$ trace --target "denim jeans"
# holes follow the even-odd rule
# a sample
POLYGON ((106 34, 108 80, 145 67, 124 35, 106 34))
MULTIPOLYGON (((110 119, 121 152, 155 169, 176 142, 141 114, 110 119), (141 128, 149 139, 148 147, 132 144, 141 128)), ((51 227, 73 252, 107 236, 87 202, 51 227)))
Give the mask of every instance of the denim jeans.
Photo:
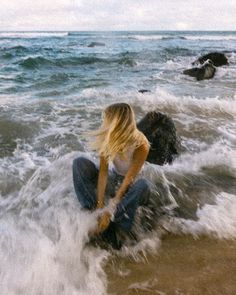
MULTIPOLYGON (((78 199, 82 207, 86 209, 91 210, 96 208, 96 194, 99 170, 93 162, 88 159, 84 157, 78 157, 73 162, 73 179, 75 191, 78 199)), ((117 205, 117 209, 113 221, 118 227, 127 232, 131 229, 133 223, 136 210, 138 206, 145 205, 148 203, 150 192, 150 187, 148 181, 144 179, 138 179, 129 187, 119 204, 117 205)), ((117 189, 121 183, 124 177, 118 174, 114 171, 109 170, 108 175, 108 180, 105 194, 107 199, 114 197, 117 189)))

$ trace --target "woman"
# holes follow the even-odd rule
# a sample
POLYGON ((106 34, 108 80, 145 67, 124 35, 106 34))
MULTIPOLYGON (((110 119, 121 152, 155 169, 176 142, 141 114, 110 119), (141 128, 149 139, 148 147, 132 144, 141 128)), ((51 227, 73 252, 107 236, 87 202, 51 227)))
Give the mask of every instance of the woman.
POLYGON ((138 206, 147 203, 150 191, 148 182, 144 179, 135 180, 143 166, 149 151, 149 143, 145 136, 137 129, 135 119, 134 113, 130 105, 125 103, 117 103, 109 106, 103 111, 103 122, 99 130, 93 133, 95 140, 92 145, 98 153, 100 157, 100 163, 99 168, 91 161, 83 157, 76 158, 73 163, 73 178, 75 190, 79 201, 82 207, 88 210, 105 208, 105 193, 110 196, 109 205, 103 210, 98 222, 97 234, 108 230, 108 226, 115 225, 122 230, 129 232, 133 223, 135 212, 138 206), (113 162, 113 169, 109 171, 108 167, 110 161, 113 162))

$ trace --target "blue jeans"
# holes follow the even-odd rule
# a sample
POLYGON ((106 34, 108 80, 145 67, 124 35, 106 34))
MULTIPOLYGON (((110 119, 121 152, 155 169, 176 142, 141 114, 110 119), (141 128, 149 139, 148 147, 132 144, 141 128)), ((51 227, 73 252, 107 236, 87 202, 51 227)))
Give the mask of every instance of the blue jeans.
MULTIPOLYGON (((78 199, 82 207, 86 209, 91 210, 96 208, 96 193, 98 178, 99 170, 93 162, 88 159, 83 157, 78 157, 73 162, 73 179, 75 191, 78 199)), ((131 229, 133 223, 136 210, 138 206, 145 205, 148 203, 150 192, 150 187, 148 181, 144 179, 139 179, 131 185, 128 189, 120 202, 117 206, 117 209, 114 218, 114 222, 118 227, 127 232, 131 229)), ((109 169, 107 186, 105 194, 111 196, 109 197, 114 197, 117 189, 117 186, 120 185, 124 177, 110 170, 109 169)))

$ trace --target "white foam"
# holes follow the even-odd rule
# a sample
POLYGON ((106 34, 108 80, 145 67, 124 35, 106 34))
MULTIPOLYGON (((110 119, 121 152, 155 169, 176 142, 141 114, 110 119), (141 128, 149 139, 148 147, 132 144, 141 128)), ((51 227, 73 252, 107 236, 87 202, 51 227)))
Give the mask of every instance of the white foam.
POLYGON ((29 100, 30 96, 29 94, 28 97, 25 95, 20 96, 17 94, 10 94, 8 95, 0 94, 0 99, 1 107, 5 108, 3 109, 9 109, 13 107, 11 106, 16 106, 21 105, 26 102, 27 102, 27 97, 29 100))
POLYGON ((226 125, 228 126, 222 126, 218 127, 218 131, 222 133, 223 137, 229 140, 229 142, 231 142, 236 148, 236 127, 234 123, 232 122, 233 123, 226 125))
POLYGON ((151 234, 143 236, 135 245, 123 245, 122 249, 123 250, 118 253, 120 257, 127 257, 127 256, 131 257, 136 261, 141 261, 146 260, 147 262, 147 254, 150 253, 156 253, 160 247, 161 245, 161 239, 160 235, 156 232, 157 233, 152 232, 151 234))
POLYGON ((206 167, 210 168, 211 167, 215 167, 220 166, 222 170, 224 170, 233 175, 236 176, 236 150, 227 145, 222 142, 217 142, 212 145, 207 149, 199 152, 193 153, 186 153, 181 155, 176 159, 172 165, 167 165, 160 168, 166 171, 171 171, 175 173, 188 173, 195 174, 202 173, 202 169, 206 167))
POLYGON ((175 110, 175 113, 188 113, 193 114, 194 112, 198 113, 202 113, 208 116, 218 113, 227 113, 234 116, 236 115, 236 99, 231 97, 223 97, 225 98, 217 97, 207 97, 204 99, 199 99, 193 96, 187 96, 179 97, 170 93, 166 90, 160 87, 157 87, 155 93, 147 93, 145 96, 145 100, 143 100, 143 96, 140 94, 138 95, 137 100, 142 100, 141 104, 137 102, 137 104, 142 105, 142 108, 147 111, 152 110, 156 107, 158 109, 166 107, 170 109, 175 110))
POLYGON ((184 37, 188 40, 201 40, 218 41, 222 41, 220 40, 225 41, 236 40, 236 35, 223 35, 225 36, 221 35, 197 35, 193 36, 186 36, 184 37))
MULTIPOLYGON (((104 260, 107 258, 107 253, 99 249, 88 249, 84 250, 84 246, 86 234, 86 225, 85 216, 78 214, 77 218, 73 216, 62 214, 58 212, 57 229, 60 235, 57 241, 52 241, 43 231, 40 225, 26 218, 22 217, 18 221, 13 219, 7 218, 0 225, 1 236, 0 241, 0 267, 1 289, 2 294, 36 294, 38 293, 47 295, 58 294, 84 294, 105 294, 106 286, 105 275, 102 268, 104 260)), ((41 217, 45 219, 45 214, 41 217)))
POLYGON ((236 52, 232 52, 230 53, 229 53, 227 57, 228 57, 230 65, 233 66, 231 65, 236 63, 236 52))
POLYGON ((106 294, 106 278, 103 268, 103 264, 108 257, 108 253, 98 248, 84 247, 88 237, 88 231, 96 224, 96 215, 81 211, 73 189, 71 170, 72 159, 79 153, 72 153, 44 167, 38 168, 19 193, 18 197, 14 201, 7 199, 9 206, 5 208, 4 218, 0 218, 0 270, 1 290, 2 294, 14 295, 19 294, 34 294, 39 293, 43 295, 66 294, 84 295, 89 294, 106 294))
POLYGON ((150 294, 153 293, 155 293, 161 295, 165 295, 167 294, 163 292, 156 289, 156 284, 157 286, 158 281, 155 277, 154 279, 150 279, 146 281, 142 282, 138 282, 130 284, 128 287, 129 290, 133 290, 138 294, 140 291, 146 293, 146 292, 150 294))
POLYGON ((171 231, 177 233, 191 234, 195 236, 203 235, 213 236, 213 237, 230 239, 231 238, 236 238, 236 200, 235 195, 223 192, 216 196, 216 205, 211 205, 207 204, 197 210, 198 221, 188 220, 184 219, 176 218, 171 219, 171 222, 167 221, 164 225, 171 231))
POLYGON ((153 34, 144 34, 146 35, 137 34, 139 35, 123 36, 123 38, 127 38, 134 39, 142 41, 153 40, 160 40, 177 39, 182 37, 183 40, 200 40, 205 41, 203 40, 210 41, 227 41, 236 40, 236 35, 232 34, 224 35, 214 35, 210 34, 202 35, 189 35, 183 34, 182 36, 180 35, 173 35, 159 34, 161 35, 153 34))
POLYGON ((50 37, 63 37, 68 36, 68 32, 0 32, 0 38, 33 38, 50 37))
POLYGON ((132 36, 132 37, 138 40, 144 41, 149 40, 161 40, 166 37, 166 38, 169 36, 161 35, 136 35, 132 36))

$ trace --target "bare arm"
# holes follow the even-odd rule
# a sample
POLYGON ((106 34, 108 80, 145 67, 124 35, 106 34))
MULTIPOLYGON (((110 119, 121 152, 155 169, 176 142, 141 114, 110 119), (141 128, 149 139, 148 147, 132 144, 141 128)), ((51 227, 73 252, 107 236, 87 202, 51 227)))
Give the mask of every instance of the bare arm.
POLYGON ((141 169, 148 155, 149 149, 149 148, 148 144, 143 144, 134 151, 133 158, 130 166, 120 187, 116 193, 115 197, 113 200, 115 204, 118 204, 124 195, 128 188, 131 183, 132 185, 132 183, 137 175, 141 169))
POLYGON ((104 206, 104 196, 107 182, 108 170, 108 162, 105 158, 101 156, 100 159, 100 164, 98 180, 97 189, 97 203, 96 208, 103 208, 104 206))

